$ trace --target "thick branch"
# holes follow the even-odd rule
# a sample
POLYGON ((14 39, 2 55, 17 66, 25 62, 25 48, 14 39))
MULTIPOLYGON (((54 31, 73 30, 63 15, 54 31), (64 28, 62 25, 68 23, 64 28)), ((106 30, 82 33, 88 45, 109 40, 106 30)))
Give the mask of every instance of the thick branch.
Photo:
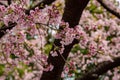
POLYGON ((89 72, 84 75, 82 75, 84 76, 75 80, 95 80, 101 75, 107 72, 107 71, 119 66, 120 66, 120 57, 116 57, 113 59, 113 63, 112 61, 105 61, 99 64, 98 65, 95 69, 93 69, 89 72))
MULTIPOLYGON (((61 74, 63 70, 65 63, 65 61, 64 60, 65 58, 66 61, 69 54, 69 51, 70 53, 72 46, 73 48, 73 45, 78 43, 78 40, 74 40, 72 43, 66 46, 64 46, 64 50, 62 54, 63 57, 61 57, 60 53, 57 49, 56 51, 58 55, 59 56, 54 57, 50 55, 52 54, 49 54, 48 61, 48 63, 53 65, 54 67, 52 71, 44 72, 46 71, 44 71, 42 76, 40 80, 60 80, 61 76, 61 74), (63 58, 64 57, 64 59, 63 58)), ((76 27, 74 26, 78 25, 81 15, 83 11, 87 4, 88 4, 89 0, 67 0, 65 3, 65 7, 64 11, 63 18, 62 18, 64 21, 69 23, 71 27, 76 27)), ((57 45, 52 48, 53 51, 56 46, 59 47, 59 49, 61 45, 60 40, 55 40, 54 44, 57 45)))
MULTIPOLYGON (((39 3, 32 8, 31 8, 28 10, 26 10, 26 14, 29 14, 30 12, 30 10, 34 10, 36 7, 40 7, 38 8, 42 9, 46 6, 44 5, 48 5, 55 1, 56 0, 43 0, 43 1, 39 3), (43 4, 43 6, 41 8, 40 5, 43 4)), ((6 34, 6 30, 9 29, 10 30, 17 25, 15 24, 17 23, 12 23, 8 25, 8 27, 4 25, 2 27, 4 28, 0 29, 0 38, 6 34), (14 26, 13 27, 13 25, 14 25, 14 26)), ((12 0, 7 0, 10 1, 12 0)))
POLYGON ((8 1, 8 5, 10 5, 11 4, 11 0, 6 0, 8 1))
MULTIPOLYGON (((117 17, 120 18, 120 12, 118 12, 116 7, 114 5, 115 9, 111 9, 110 6, 109 6, 102 0, 97 0, 105 9, 117 17)), ((111 4, 111 6, 112 6, 112 5, 111 4)))
POLYGON ((65 11, 63 15, 63 19, 64 21, 69 23, 71 28, 72 27, 73 27, 77 25, 78 24, 83 11, 89 1, 90 0, 74 0, 76 1, 72 0, 66 0, 66 4, 65 11), (70 4, 70 2, 71 2, 71 3, 70 4))
MULTIPOLYGON (((71 49, 74 44, 78 43, 77 39, 76 41, 75 39, 72 44, 65 46, 65 49, 62 55, 64 57, 64 59, 63 58, 62 59, 60 52, 59 54, 59 50, 58 52, 57 50, 58 56, 54 57, 50 55, 52 54, 49 54, 48 61, 48 63, 53 65, 54 67, 52 71, 47 71, 49 72, 44 71, 42 76, 40 80, 60 80, 61 76, 61 74, 63 70, 65 63, 65 61, 63 60, 65 59, 66 60, 69 52, 70 52, 71 49)), ((56 39, 55 44, 55 45, 60 46, 61 45, 58 39, 57 41, 56 39)), ((56 47, 54 46, 52 50, 56 47)))

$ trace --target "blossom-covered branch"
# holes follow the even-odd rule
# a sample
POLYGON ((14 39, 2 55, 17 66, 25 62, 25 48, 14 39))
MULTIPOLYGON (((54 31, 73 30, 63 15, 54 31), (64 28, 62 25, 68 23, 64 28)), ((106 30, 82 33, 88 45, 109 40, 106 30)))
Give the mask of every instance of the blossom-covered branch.
MULTIPOLYGON (((40 2, 33 7, 25 11, 26 14, 29 14, 31 9, 32 10, 33 10, 37 7, 39 7, 41 9, 42 9, 46 6, 44 5, 48 5, 55 1, 56 0, 42 0, 44 1, 40 2), (42 6, 40 6, 40 5, 41 5, 42 6)), ((3 25, 1 30, 0 28, 0 38, 6 34, 7 33, 5 33, 7 29, 10 30, 14 27, 15 27, 16 23, 12 23, 8 25, 8 27, 4 25, 3 25), (13 25, 14 25, 14 26, 13 27, 13 25)), ((9 3, 11 3, 11 0, 8 0, 9 3)), ((1 2, 1 4, 2 4, 2 3, 1 2)))
MULTIPOLYGON (((52 56, 52 54, 49 54, 48 61, 48 63, 53 65, 54 67, 52 71, 47 71, 49 72, 44 71, 42 76, 40 80, 60 80, 61 76, 61 74, 63 70, 65 64, 65 60, 67 60, 67 58, 69 54, 69 53, 71 50, 74 44, 77 44, 79 41, 75 39, 70 43, 68 42, 70 44, 64 45, 61 43, 61 39, 56 39, 54 42, 55 46, 53 46, 52 50, 56 52, 58 56, 52 56), (60 48, 55 50, 56 47, 60 48), (58 51, 62 49, 63 49, 63 51, 58 51)), ((65 7, 63 17, 62 19, 66 22, 68 22, 70 27, 74 28, 77 24, 78 25, 81 15, 83 11, 87 4, 88 4, 89 0, 74 0, 76 1, 70 0, 66 0, 65 5, 65 7)))
MULTIPOLYGON (((40 1, 34 0, 14 0, 11 4, 6 7, 4 5, 0 5, 0 31, 0 35, 4 35, 0 40, 0 69, 1 70, 0 80, 5 80, 9 78, 17 80, 57 80, 75 78, 81 79, 85 80, 87 78, 91 80, 98 79, 96 78, 107 80, 120 80, 119 68, 117 63, 120 61, 118 57, 120 52, 119 46, 120 48, 120 32, 119 34, 120 29, 119 24, 120 26, 120 20, 116 17, 103 8, 96 0, 91 0, 89 5, 88 3, 90 0, 65 0, 65 6, 64 4, 64 0, 58 0, 54 3, 48 6, 43 6, 46 8, 42 9, 42 4, 37 7, 33 6, 40 1), (24 12, 29 8, 28 14, 24 12), (64 12, 62 11, 64 7, 64 12)), ((104 3, 108 4, 107 2, 104 3)))
POLYGON ((84 75, 80 78, 75 79, 78 80, 95 80, 101 75, 107 72, 107 71, 119 66, 120 66, 120 57, 116 57, 112 60, 114 61, 106 61, 102 62, 99 64, 98 65, 98 66, 87 73, 84 74, 86 75, 84 75))
MULTIPOLYGON (((97 0, 105 9, 117 17, 120 18, 120 10, 116 10, 118 9, 114 6, 112 5, 107 5, 106 2, 105 2, 102 0, 97 0), (112 7, 111 8, 111 6, 112 6, 112 7), (112 9, 113 8, 115 9, 112 9)), ((108 1, 107 0, 107 2, 108 2, 108 1)))
POLYGON ((29 14, 30 10, 33 10, 37 7, 39 7, 39 9, 42 9, 46 6, 44 5, 48 5, 55 1, 56 0, 43 0, 41 1, 37 4, 31 8, 27 10, 26 9, 26 14, 29 14))

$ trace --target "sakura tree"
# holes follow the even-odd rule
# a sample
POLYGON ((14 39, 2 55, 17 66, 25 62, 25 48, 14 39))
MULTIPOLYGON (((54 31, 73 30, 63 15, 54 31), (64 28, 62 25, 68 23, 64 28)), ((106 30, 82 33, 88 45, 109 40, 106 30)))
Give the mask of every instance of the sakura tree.
POLYGON ((0 0, 0 80, 64 80, 68 79, 77 80, 120 80, 120 73, 119 75, 120 69, 119 67, 120 63, 120 23, 120 11, 118 7, 119 5, 116 0, 108 0, 110 1, 102 0, 45 0, 40 1, 38 0, 0 0))

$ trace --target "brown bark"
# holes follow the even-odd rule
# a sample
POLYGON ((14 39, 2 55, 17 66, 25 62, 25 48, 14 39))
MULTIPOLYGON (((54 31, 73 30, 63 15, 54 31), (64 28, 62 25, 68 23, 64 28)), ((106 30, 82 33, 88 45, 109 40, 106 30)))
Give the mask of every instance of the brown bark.
MULTIPOLYGON (((74 40, 72 43, 66 46, 63 47, 65 48, 62 55, 64 58, 64 59, 63 58, 61 56, 58 50, 56 50, 56 51, 58 55, 59 56, 53 57, 52 58, 51 54, 49 54, 48 61, 48 63, 53 65, 54 67, 52 71, 47 71, 49 72, 44 71, 42 76, 40 80, 60 80, 61 76, 61 74, 63 70, 65 63, 65 61, 64 60, 65 58, 66 61, 67 59, 67 58, 71 49, 73 46, 73 45, 78 43, 79 42, 78 40, 74 40)), ((81 15, 84 9, 87 5, 89 1, 90 0, 66 0, 65 4, 64 15, 63 13, 63 18, 62 18, 64 21, 69 23, 70 27, 76 27, 74 26, 78 25, 81 15)), ((58 47, 60 48, 61 44, 60 45, 60 40, 55 40, 54 44, 57 45, 55 46, 54 46, 52 50, 56 47, 57 46, 58 47)))
POLYGON ((10 5, 11 4, 11 0, 6 0, 8 1, 8 5, 10 5))
POLYGON ((107 72, 107 71, 119 66, 120 66, 120 57, 116 57, 113 59, 113 63, 112 61, 106 61, 102 62, 99 64, 98 65, 98 66, 87 73, 84 73, 86 74, 81 77, 76 79, 77 80, 97 80, 98 77, 103 74, 107 72))
POLYGON ((74 0, 76 1, 72 0, 66 0, 66 6, 64 11, 63 18, 64 21, 69 23, 70 27, 74 27, 74 26, 78 25, 79 21, 83 11, 87 4, 88 4, 89 0, 74 0))

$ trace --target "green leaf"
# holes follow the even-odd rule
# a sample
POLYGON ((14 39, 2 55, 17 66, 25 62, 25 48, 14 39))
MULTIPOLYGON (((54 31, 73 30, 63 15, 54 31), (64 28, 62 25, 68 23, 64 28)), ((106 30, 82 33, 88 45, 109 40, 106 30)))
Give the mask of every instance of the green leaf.
POLYGON ((49 52, 50 52, 52 48, 52 44, 46 44, 44 48, 44 52, 47 54, 49 54, 49 52))
POLYGON ((0 29, 3 28, 4 22, 2 21, 0 21, 0 29))
POLYGON ((72 49, 71 52, 74 53, 76 53, 79 49, 80 51, 80 46, 76 44, 72 49))
POLYGON ((18 58, 20 57, 18 57, 14 54, 10 54, 10 58, 14 59, 18 58))
POLYGON ((31 40, 35 38, 33 37, 28 33, 26 33, 26 38, 27 40, 31 40))
POLYGON ((31 47, 31 49, 29 49, 29 53, 31 53, 27 56, 29 57, 32 57, 34 55, 34 51, 31 47))
POLYGON ((109 27, 108 26, 104 26, 105 31, 108 31, 109 29, 109 27))
POLYGON ((5 65, 4 64, 0 64, 0 76, 2 76, 5 70, 5 65))
POLYGON ((96 9, 91 12, 99 14, 103 13, 103 10, 102 9, 96 9))
POLYGON ((24 74, 24 69, 17 68, 17 70, 19 74, 19 75, 21 78, 24 74))
POLYGON ((98 8, 96 5, 95 6, 92 2, 91 5, 87 7, 87 11, 88 9, 91 13, 95 13, 99 14, 103 13, 103 9, 100 8, 102 7, 98 8))
POLYGON ((84 54, 88 54, 89 53, 88 49, 80 49, 81 53, 84 54))
POLYGON ((27 43, 24 43, 24 47, 29 53, 28 57, 32 57, 34 54, 34 50, 27 45, 27 43))
POLYGON ((28 67, 31 67, 33 70, 34 66, 34 63, 30 62, 32 63, 29 63, 28 67))
POLYGON ((15 80, 15 77, 12 75, 8 75, 5 80, 15 80))
POLYGON ((107 36, 106 40, 111 41, 113 37, 114 36, 107 36))
POLYGON ((91 13, 98 7, 96 5, 92 4, 89 8, 89 9, 91 13))
POLYGON ((89 52, 87 48, 84 49, 80 48, 80 46, 78 44, 74 46, 71 51, 73 53, 77 53, 75 52, 79 51, 83 54, 88 54, 89 52))

